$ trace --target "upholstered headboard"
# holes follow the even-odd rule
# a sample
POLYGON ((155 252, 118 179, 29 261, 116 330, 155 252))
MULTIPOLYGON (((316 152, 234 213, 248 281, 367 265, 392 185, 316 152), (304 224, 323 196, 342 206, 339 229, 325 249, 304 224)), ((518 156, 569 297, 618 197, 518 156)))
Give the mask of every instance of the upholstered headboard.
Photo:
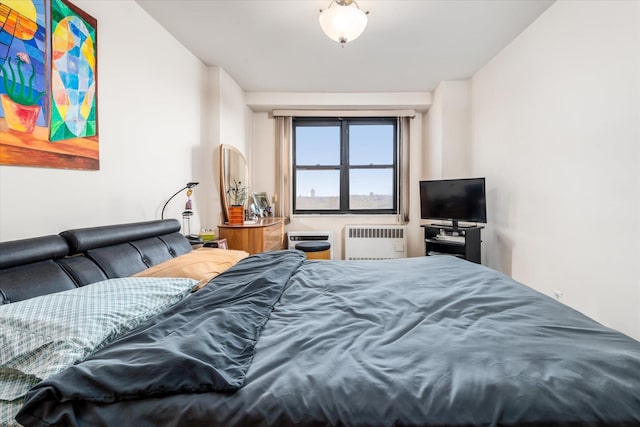
POLYGON ((75 288, 110 278, 125 277, 139 272, 149 267, 191 251, 191 246, 185 237, 179 233, 180 223, 176 220, 170 219, 69 230, 54 235, 0 243, 0 296, 3 303, 10 303, 41 295, 75 288))

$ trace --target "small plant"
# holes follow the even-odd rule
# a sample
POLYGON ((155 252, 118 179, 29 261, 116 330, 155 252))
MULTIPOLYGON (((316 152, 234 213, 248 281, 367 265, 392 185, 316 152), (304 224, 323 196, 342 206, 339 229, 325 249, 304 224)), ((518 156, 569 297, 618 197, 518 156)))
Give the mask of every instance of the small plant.
POLYGON ((244 205, 246 201, 247 197, 247 189, 248 191, 247 185, 243 186, 241 182, 234 179, 234 184, 227 189, 227 193, 232 201, 232 205, 244 205))
POLYGON ((31 62, 28 55, 23 52, 19 52, 13 59, 16 65, 15 70, 10 56, 0 68, 2 71, 4 87, 7 94, 11 100, 18 104, 29 106, 36 104, 42 96, 43 92, 34 92, 33 87, 33 81, 36 75, 34 66, 31 62), (31 66, 31 76, 28 82, 28 87, 25 83, 25 77, 22 68, 23 63, 31 66), (18 75, 20 85, 17 85, 16 76, 16 68, 18 75), (9 82, 8 73, 11 72, 11 80, 9 82), (8 64, 9 71, 5 67, 8 64))

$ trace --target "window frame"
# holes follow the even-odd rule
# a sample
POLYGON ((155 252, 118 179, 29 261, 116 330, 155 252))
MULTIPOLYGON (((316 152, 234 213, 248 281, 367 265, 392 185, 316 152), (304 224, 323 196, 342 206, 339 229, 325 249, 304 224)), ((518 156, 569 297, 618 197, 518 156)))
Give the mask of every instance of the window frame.
POLYGON ((398 131, 399 125, 397 117, 346 117, 342 118, 322 117, 292 117, 292 197, 292 214, 297 215, 313 214, 328 215, 354 214, 367 215, 398 215, 399 175, 399 142, 398 131), (387 164, 351 165, 349 161, 349 125, 371 125, 373 124, 393 125, 393 164, 387 164), (384 209, 349 209, 350 190, 349 186, 350 170, 358 170, 375 169, 391 169, 393 178, 392 208, 384 209), (336 126, 340 126, 340 165, 297 165, 296 160, 297 145, 296 136, 298 127, 336 126), (297 174, 298 170, 338 170, 340 178, 339 209, 297 209, 297 174))

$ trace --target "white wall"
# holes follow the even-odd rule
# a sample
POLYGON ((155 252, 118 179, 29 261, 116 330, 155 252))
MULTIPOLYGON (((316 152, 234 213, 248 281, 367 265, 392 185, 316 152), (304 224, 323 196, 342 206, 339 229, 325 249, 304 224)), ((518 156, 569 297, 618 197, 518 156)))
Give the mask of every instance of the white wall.
POLYGON ((209 68, 208 77, 208 112, 204 120, 204 125, 208 130, 208 147, 206 157, 206 161, 213 166, 207 178, 208 189, 206 203, 206 215, 202 220, 203 227, 214 229, 223 222, 222 209, 220 199, 220 170, 219 149, 220 143, 233 146, 243 153, 247 159, 249 170, 251 170, 250 146, 253 132, 252 113, 245 101, 245 93, 231 77, 221 68, 214 66, 209 68))
POLYGON ((222 68, 220 71, 220 91, 219 95, 220 113, 220 143, 232 145, 237 148, 248 157, 250 154, 250 150, 252 130, 252 110, 246 105, 245 98, 245 92, 238 85, 222 68))
POLYGON ((426 128, 424 144, 425 148, 423 163, 424 167, 422 179, 459 178, 466 178, 471 177, 470 114, 470 104, 469 81, 445 81, 440 83, 434 92, 433 99, 433 104, 425 116, 426 128))
POLYGON ((253 162, 253 166, 250 170, 251 180, 252 185, 250 191, 253 192, 266 192, 270 199, 275 195, 276 183, 276 174, 274 168, 276 164, 276 126, 275 121, 267 112, 257 112, 253 114, 253 139, 251 147, 251 157, 260 161, 253 162))
POLYGON ((563 292, 564 302, 605 324, 640 340, 640 266, 638 254, 640 202, 640 1, 573 1, 555 3, 522 34, 472 78, 472 115, 473 173, 486 176, 489 193, 488 210, 493 232, 484 235, 487 264, 548 295, 557 289, 563 292))
POLYGON ((424 116, 423 123, 424 132, 422 174, 422 179, 437 179, 442 177, 443 129, 443 90, 435 90, 433 96, 433 104, 424 116))
MULTIPOLYGON (((98 20, 100 171, 78 171, 28 167, 0 166, 0 240, 4 241, 48 234, 56 234, 64 229, 136 221, 159 219, 162 206, 169 196, 190 181, 201 181, 211 168, 211 161, 205 161, 202 151, 204 136, 201 126, 206 83, 206 67, 182 46, 132 0, 114 2, 92 1, 73 1, 81 8, 98 20)), ((167 208, 165 216, 180 219, 186 196, 177 196, 167 208)), ((193 200, 196 213, 192 221, 192 229, 197 230, 200 221, 199 210, 204 194, 200 186, 195 188, 193 200)))

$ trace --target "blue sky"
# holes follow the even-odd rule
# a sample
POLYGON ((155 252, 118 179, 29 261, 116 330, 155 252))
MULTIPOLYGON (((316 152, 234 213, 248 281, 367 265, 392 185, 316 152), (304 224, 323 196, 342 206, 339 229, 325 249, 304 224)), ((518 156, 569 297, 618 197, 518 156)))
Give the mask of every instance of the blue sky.
MULTIPOLYGON (((358 165, 381 164, 393 164, 393 155, 394 127, 390 125, 351 125, 349 129, 350 133, 350 163, 358 165)), ((340 165, 340 126, 333 126, 301 127, 296 127, 296 163, 300 165, 340 165)), ((391 195, 393 191, 393 178, 392 169, 386 170, 352 170, 351 175, 350 189, 352 194, 366 194, 391 195)), ((297 195, 307 196, 313 187, 316 196, 339 196, 339 171, 300 171, 297 176, 297 195)))

